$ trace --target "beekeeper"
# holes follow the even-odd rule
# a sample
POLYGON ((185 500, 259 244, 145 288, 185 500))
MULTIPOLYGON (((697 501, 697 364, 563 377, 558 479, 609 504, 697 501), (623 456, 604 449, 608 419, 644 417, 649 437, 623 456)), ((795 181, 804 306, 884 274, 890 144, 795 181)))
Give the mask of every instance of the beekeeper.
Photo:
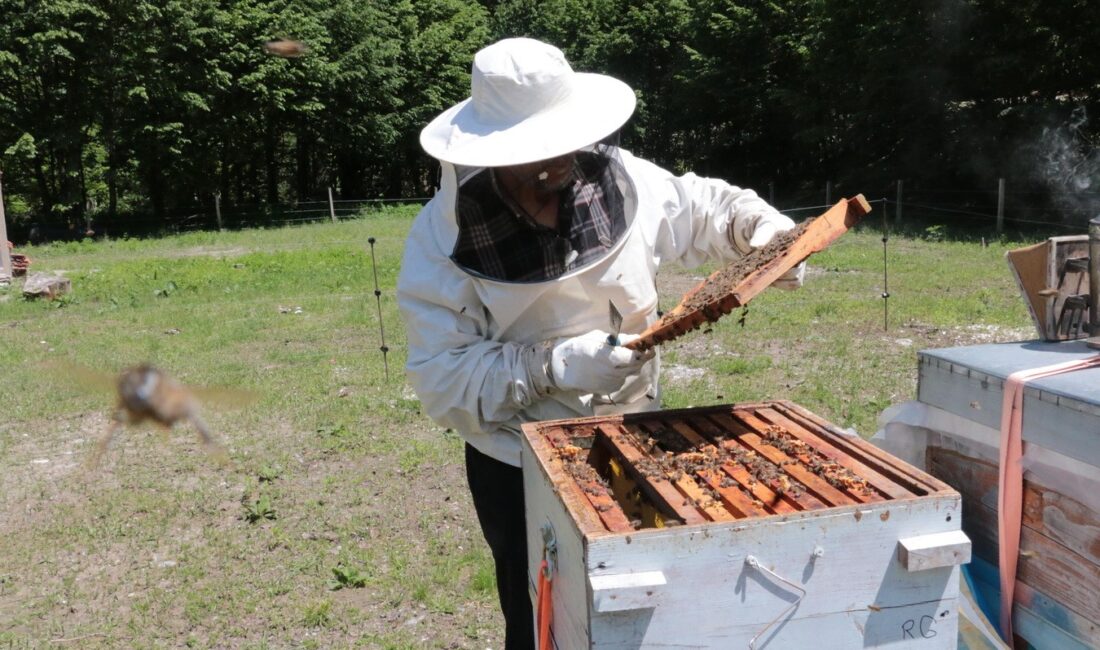
MULTIPOLYGON (((406 244, 398 285, 398 299, 408 338, 407 374, 427 414, 440 425, 457 431, 466 441, 466 470, 476 512, 495 560, 508 649, 533 647, 532 607, 529 598, 519 432, 523 422, 659 408, 659 356, 609 344, 609 302, 622 314, 622 344, 657 319, 658 295, 654 280, 660 263, 674 260, 689 268, 707 261, 727 262, 763 245, 795 224, 751 191, 689 173, 680 177, 616 147, 617 133, 635 109, 635 95, 629 86, 611 76, 574 72, 559 49, 535 40, 515 37, 484 48, 473 57, 471 97, 445 111, 424 128, 419 139, 424 150, 441 162, 441 188, 415 219, 406 244)), ((803 265, 779 280, 789 288, 801 285, 803 265)))

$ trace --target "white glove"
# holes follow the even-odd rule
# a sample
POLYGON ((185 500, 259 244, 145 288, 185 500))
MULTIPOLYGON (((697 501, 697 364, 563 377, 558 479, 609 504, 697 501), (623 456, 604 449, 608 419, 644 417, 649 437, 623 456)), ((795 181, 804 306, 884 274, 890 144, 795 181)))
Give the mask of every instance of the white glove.
POLYGON ((544 366, 547 382, 535 381, 540 393, 547 394, 547 383, 554 388, 588 394, 608 395, 621 389, 628 377, 639 374, 643 365, 655 356, 653 348, 642 353, 621 346, 639 337, 635 335, 620 334, 620 345, 611 345, 608 341, 609 333, 598 330, 593 330, 583 335, 549 342, 548 357, 544 366))
MULTIPOLYGON (((777 212, 759 214, 745 220, 739 228, 731 228, 731 237, 733 245, 743 253, 762 248, 769 244, 778 233, 789 231, 795 227, 793 220, 777 212)), ((796 289, 802 286, 805 274, 805 261, 803 261, 776 280, 772 285, 781 289, 790 290, 796 289)))
POLYGON ((791 219, 775 211, 769 211, 738 219, 731 224, 730 233, 731 242, 742 254, 746 254, 754 250, 765 246, 780 232, 784 232, 795 228, 795 223, 791 219))

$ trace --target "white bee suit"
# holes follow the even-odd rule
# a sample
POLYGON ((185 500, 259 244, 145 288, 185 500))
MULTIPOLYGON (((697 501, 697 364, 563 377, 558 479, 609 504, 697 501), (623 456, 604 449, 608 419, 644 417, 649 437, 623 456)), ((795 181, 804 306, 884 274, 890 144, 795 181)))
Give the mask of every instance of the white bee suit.
POLYGON ((786 230, 794 224, 751 191, 692 174, 677 176, 624 151, 615 149, 627 229, 605 256, 554 279, 540 282, 509 282, 487 278, 463 268, 451 259, 458 233, 455 209, 459 181, 455 166, 442 161, 442 182, 437 194, 416 217, 406 243, 397 289, 408 338, 407 375, 426 413, 441 426, 452 428, 481 453, 514 466, 520 466, 519 426, 524 422, 656 409, 659 405, 659 356, 651 360, 618 391, 608 396, 556 390, 541 395, 535 388, 546 368, 532 367, 530 347, 544 341, 609 328, 609 300, 621 312, 623 334, 638 333, 657 319, 656 273, 661 263, 672 260, 691 268, 708 260, 728 262, 748 251, 753 232, 761 225, 786 230))

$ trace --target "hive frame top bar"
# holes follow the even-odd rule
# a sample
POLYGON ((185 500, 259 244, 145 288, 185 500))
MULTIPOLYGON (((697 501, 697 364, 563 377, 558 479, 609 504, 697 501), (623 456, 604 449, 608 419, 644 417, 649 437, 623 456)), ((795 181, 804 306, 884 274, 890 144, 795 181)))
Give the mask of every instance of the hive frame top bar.
POLYGON ((595 457, 605 466, 613 458, 621 475, 631 480, 656 514, 656 527, 704 525, 777 516, 797 516, 839 508, 888 506, 891 502, 954 493, 949 486, 885 453, 856 436, 846 434, 818 416, 787 400, 537 422, 523 425, 523 431, 540 464, 585 535, 637 533, 642 526, 625 511, 615 485, 586 466, 595 457), (666 446, 678 446, 687 453, 668 453, 666 446))

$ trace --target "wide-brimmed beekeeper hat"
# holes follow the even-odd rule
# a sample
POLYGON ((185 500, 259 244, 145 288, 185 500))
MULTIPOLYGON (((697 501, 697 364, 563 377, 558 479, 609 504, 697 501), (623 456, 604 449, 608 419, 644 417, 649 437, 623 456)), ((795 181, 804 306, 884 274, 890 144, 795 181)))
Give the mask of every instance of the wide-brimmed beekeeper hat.
POLYGON ((633 113, 636 100, 632 88, 617 79, 601 74, 575 72, 558 48, 533 39, 514 38, 500 41, 477 52, 472 65, 471 97, 443 112, 422 130, 420 140, 422 148, 434 158, 457 165, 484 167, 508 166, 553 158, 592 145, 619 129, 633 113))

